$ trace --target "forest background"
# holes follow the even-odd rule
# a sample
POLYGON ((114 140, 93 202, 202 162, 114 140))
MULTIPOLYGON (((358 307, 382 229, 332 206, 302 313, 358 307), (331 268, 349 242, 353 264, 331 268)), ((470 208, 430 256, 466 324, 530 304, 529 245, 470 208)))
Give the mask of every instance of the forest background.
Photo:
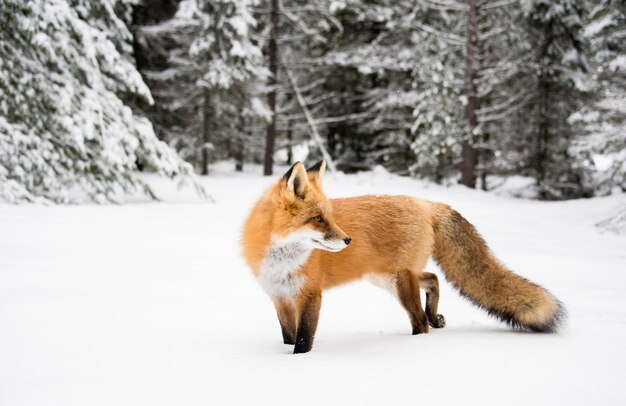
POLYGON ((0 199, 11 202, 32 201, 71 202, 77 188, 96 202, 119 201, 119 194, 139 190, 153 193, 137 172, 150 171, 194 182, 194 173, 209 174, 212 163, 231 158, 239 171, 249 162, 262 163, 265 175, 272 174, 274 164, 326 158, 331 168, 350 173, 381 165, 393 173, 489 190, 506 178, 517 174, 535 181, 519 193, 527 197, 552 200, 605 195, 626 190, 626 2, 610 0, 467 0, 343 0, 152 0, 1 0, 0 5, 0 199))

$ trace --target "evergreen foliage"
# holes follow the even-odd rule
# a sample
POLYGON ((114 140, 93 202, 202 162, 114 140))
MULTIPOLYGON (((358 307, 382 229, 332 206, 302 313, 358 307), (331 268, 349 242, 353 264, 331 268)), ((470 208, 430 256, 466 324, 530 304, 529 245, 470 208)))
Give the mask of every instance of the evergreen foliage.
POLYGON ((131 192, 141 189, 150 194, 150 189, 133 174, 138 167, 148 168, 170 177, 192 175, 190 166, 179 159, 175 152, 157 139, 148 120, 135 114, 121 99, 121 95, 132 95, 152 103, 150 91, 143 81, 132 60, 131 35, 127 28, 132 2, 107 0, 95 2, 87 1, 46 0, 34 1, 3 0, 0 10, 0 141, 0 198, 11 202, 45 200, 60 202, 72 201, 72 189, 80 188, 97 202, 114 200, 120 192, 131 192))
POLYGON ((260 49, 250 34, 256 23, 250 12, 251 0, 183 0, 173 18, 158 23, 139 27, 137 33, 139 47, 144 56, 148 51, 157 62, 146 61, 143 72, 152 88, 157 102, 155 107, 149 114, 157 124, 157 130, 162 138, 179 150, 184 158, 194 163, 204 174, 208 169, 208 154, 213 152, 216 158, 232 156, 233 152, 241 152, 249 125, 267 119, 269 113, 261 100, 262 90, 260 85, 267 75, 260 49))
POLYGON ((267 174, 277 157, 292 163, 294 146, 308 148, 310 161, 329 152, 339 170, 350 172, 381 165, 395 173, 489 189, 495 179, 514 174, 536 179, 531 196, 540 199, 569 199, 626 190, 626 7, 617 0, 465 0, 287 0, 268 2, 253 0, 36 0, 30 1, 4 0, 0 11, 0 195, 3 200, 71 200, 71 188, 82 188, 96 201, 114 200, 116 194, 146 187, 133 175, 137 169, 151 169, 168 176, 191 176, 192 170, 178 155, 205 175, 215 159, 234 158, 240 170, 244 161, 265 162, 267 174))
POLYGON ((594 94, 591 103, 588 103, 569 117, 570 125, 584 128, 583 135, 573 144, 572 149, 575 154, 585 154, 594 167, 594 184, 599 194, 606 194, 616 187, 626 192, 626 5, 622 2, 610 0, 603 0, 596 3, 590 13, 590 20, 585 29, 585 35, 594 51, 591 56, 590 63, 594 78, 594 94))

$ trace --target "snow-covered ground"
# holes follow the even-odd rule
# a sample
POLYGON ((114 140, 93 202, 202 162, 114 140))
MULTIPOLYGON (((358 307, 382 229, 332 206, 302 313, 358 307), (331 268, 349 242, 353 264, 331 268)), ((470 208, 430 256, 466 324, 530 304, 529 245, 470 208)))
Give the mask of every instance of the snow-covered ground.
MULTIPOLYGON (((329 174, 324 184, 328 195, 337 197, 371 193, 407 194, 450 203, 476 225, 500 259, 520 274, 547 287, 569 307, 569 321, 565 330, 553 336, 512 331, 473 307, 442 281, 440 312, 446 316, 448 326, 427 335, 412 336, 407 316, 391 295, 363 281, 326 292, 314 351, 297 357, 283 343, 272 304, 257 285, 239 253, 238 238, 246 212, 273 178, 231 173, 222 167, 203 181, 216 203, 200 202, 189 190, 178 193, 172 185, 152 179, 164 203, 138 201, 120 206, 0 206, 0 406, 241 405, 310 405, 459 404, 538 404, 553 405, 626 404, 626 237, 597 231, 593 225, 623 201, 625 196, 554 203, 536 202, 454 187, 447 188, 377 172, 354 175, 329 174)), ((432 263, 429 270, 441 274, 432 263)))

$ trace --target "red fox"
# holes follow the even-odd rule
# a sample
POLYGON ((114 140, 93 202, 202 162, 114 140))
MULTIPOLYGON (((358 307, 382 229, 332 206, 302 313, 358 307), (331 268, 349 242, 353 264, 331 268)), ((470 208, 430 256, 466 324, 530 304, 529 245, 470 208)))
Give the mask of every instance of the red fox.
POLYGON ((285 344, 295 344, 294 353, 305 353, 311 350, 317 325, 323 290, 367 276, 390 290, 408 313, 414 334, 427 333, 430 327, 443 328, 446 320, 438 313, 439 285, 437 275, 423 271, 428 259, 432 256, 441 268, 447 280, 472 302, 515 328, 540 332, 555 332, 566 314, 563 305, 545 289, 513 273, 498 262, 474 227, 457 212, 445 204, 403 196, 366 196, 328 200, 322 191, 321 184, 326 164, 322 161, 307 170, 301 162, 294 164, 282 178, 267 190, 253 208, 243 228, 242 242, 244 256, 261 286, 274 302, 285 344), (425 310, 421 305, 420 288, 426 291, 425 310))

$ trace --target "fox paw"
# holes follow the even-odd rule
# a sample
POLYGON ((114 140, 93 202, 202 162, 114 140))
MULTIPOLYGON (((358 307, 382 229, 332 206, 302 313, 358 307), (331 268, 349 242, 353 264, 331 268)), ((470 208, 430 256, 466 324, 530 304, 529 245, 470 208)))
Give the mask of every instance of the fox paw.
POLYGON ((425 314, 423 318, 417 323, 413 325, 412 334, 415 335, 420 334, 424 334, 429 332, 429 323, 426 316, 425 314))
POLYGON ((445 325, 445 318, 442 314, 438 314, 436 320, 429 320, 429 324, 434 328, 443 328, 445 325))

